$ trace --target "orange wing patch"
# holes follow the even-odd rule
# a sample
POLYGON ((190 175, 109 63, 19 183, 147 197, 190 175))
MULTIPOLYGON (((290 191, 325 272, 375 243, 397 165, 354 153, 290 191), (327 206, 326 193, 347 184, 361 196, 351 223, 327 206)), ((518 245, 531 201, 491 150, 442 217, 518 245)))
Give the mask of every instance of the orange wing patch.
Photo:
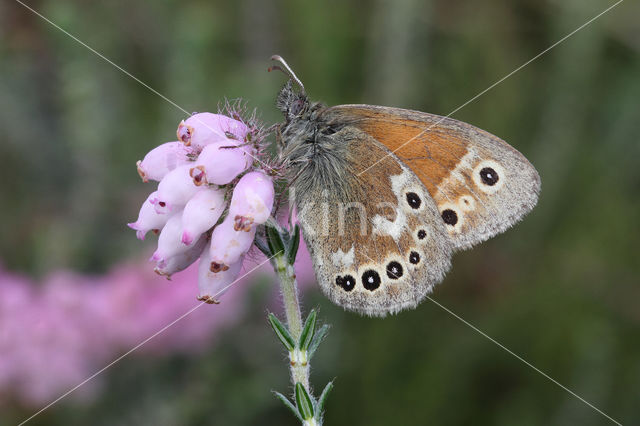
POLYGON ((430 124, 391 112, 392 108, 379 107, 375 109, 356 106, 340 106, 331 109, 346 113, 356 126, 372 136, 387 147, 416 173, 431 195, 435 196, 439 185, 452 171, 467 152, 467 143, 462 135, 449 128, 436 125, 437 120, 430 124))

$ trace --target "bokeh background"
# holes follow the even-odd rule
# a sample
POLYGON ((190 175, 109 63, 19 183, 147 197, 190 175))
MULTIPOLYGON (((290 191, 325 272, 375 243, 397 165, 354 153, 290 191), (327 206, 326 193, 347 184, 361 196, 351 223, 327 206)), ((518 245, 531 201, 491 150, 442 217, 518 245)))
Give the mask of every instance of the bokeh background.
MULTIPOLYGON (((141 243, 124 224, 133 220, 150 187, 141 184, 133 164, 155 145, 174 139, 176 126, 185 114, 14 1, 0 2, 0 424, 16 424, 190 308, 196 301, 195 278, 189 270, 169 283, 151 273, 146 259, 153 250, 153 238, 141 243)), ((474 249, 455 256, 453 270, 432 297, 625 425, 640 423, 640 58, 639 3, 626 1, 452 116, 500 136, 526 155, 541 173, 543 187, 538 207, 516 228, 474 249)), ((390 1, 345 1, 301 2, 289 0, 94 2, 75 0, 24 0, 29 5, 188 111, 215 110, 223 98, 244 98, 268 125, 281 120, 272 102, 285 77, 266 71, 270 55, 280 53, 293 65, 312 97, 330 103, 367 103, 404 107, 445 115, 612 4, 600 0, 390 1)), ((318 307, 331 332, 313 361, 312 381, 317 391, 335 377, 335 388, 327 405, 326 424, 380 425, 399 424, 460 425, 593 425, 614 424, 428 300, 415 310, 382 320, 362 318, 330 304, 312 283, 304 287, 304 308, 318 307)), ((181 324, 179 331, 149 343, 34 419, 29 424, 282 425, 297 423, 268 391, 290 392, 285 356, 264 318, 268 309, 281 312, 273 280, 265 268, 243 282, 219 308, 206 306, 181 324)))

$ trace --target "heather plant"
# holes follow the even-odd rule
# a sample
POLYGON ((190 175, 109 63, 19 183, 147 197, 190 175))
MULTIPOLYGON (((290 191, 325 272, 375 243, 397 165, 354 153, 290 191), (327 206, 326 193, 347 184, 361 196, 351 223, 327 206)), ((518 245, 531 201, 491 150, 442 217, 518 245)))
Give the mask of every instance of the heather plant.
MULTIPOLYGON (((310 360, 328 330, 328 326, 316 327, 316 313, 313 309, 303 323, 299 303, 297 282, 294 267, 300 242, 300 228, 290 218, 286 226, 281 226, 275 218, 276 183, 282 175, 282 166, 271 160, 265 141, 266 134, 253 115, 245 120, 242 108, 227 103, 225 109, 217 114, 207 112, 194 114, 179 123, 176 133, 178 140, 161 144, 136 163, 142 182, 157 181, 157 187, 142 204, 137 221, 128 224, 142 241, 150 230, 158 236, 157 249, 149 260, 155 263, 154 272, 168 278, 198 261, 198 300, 208 304, 220 304, 222 295, 238 280, 245 258, 255 245, 271 263, 279 279, 286 317, 285 325, 271 312, 268 319, 277 336, 288 352, 293 389, 291 401, 280 392, 273 392, 304 425, 320 425, 325 402, 333 383, 327 384, 318 399, 314 398, 309 381, 310 360)), ((280 197, 286 188, 286 184, 281 186, 280 197)))

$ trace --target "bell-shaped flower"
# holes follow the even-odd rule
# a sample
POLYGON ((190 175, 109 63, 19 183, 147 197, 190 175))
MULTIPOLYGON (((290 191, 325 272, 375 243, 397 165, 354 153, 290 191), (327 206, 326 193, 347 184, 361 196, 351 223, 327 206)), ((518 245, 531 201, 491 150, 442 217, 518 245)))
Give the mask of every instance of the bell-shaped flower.
POLYGON ((139 174, 144 182, 151 180, 159 181, 173 169, 190 161, 188 157, 190 149, 180 142, 176 141, 162 144, 147 153, 143 160, 137 162, 137 169, 139 174))
POLYGON ((224 134, 229 138, 235 140, 239 142, 243 142, 245 141, 250 130, 248 126, 241 121, 235 119, 225 115, 216 114, 218 119, 217 122, 220 130, 224 134))
POLYGON ((235 229, 249 231, 253 224, 264 224, 271 214, 275 196, 273 183, 270 177, 260 171, 256 171, 245 174, 239 181, 234 189, 228 215, 233 218, 235 222, 235 229))
POLYGON ((172 274, 179 272, 185 269, 195 262, 202 254, 204 250, 208 247, 208 239, 206 234, 202 234, 194 244, 185 251, 165 259, 157 261, 154 271, 158 274, 170 278, 172 274))
POLYGON ((194 169, 201 171, 203 175, 192 170, 191 174, 196 185, 206 183, 221 185, 227 184, 248 168, 252 164, 253 158, 244 148, 235 146, 233 140, 227 140, 208 145, 203 149, 195 163, 194 169))
POLYGON ((217 223, 226 206, 224 198, 224 191, 218 188, 210 187, 197 192, 187 203, 184 208, 182 215, 182 219, 183 229, 181 239, 182 244, 191 244, 195 238, 207 231, 217 223))
POLYGON ((159 236, 157 249, 149 260, 157 262, 166 261, 172 257, 185 252, 195 244, 186 245, 181 242, 183 224, 182 223, 182 212, 177 212, 171 216, 164 227, 161 231, 159 236))
POLYGON ((205 146, 209 144, 227 139, 223 125, 226 125, 226 120, 234 120, 228 117, 222 115, 205 112, 194 114, 180 123, 177 130, 177 137, 184 145, 192 148, 195 152, 199 152, 205 146))
POLYGON ((158 213, 167 213, 174 212, 183 208, 190 198, 191 198, 203 188, 195 185, 190 173, 191 165, 185 164, 176 168, 167 174, 159 183, 156 198, 154 202, 155 208, 158 213))
POLYGON ((143 204, 140 210, 137 221, 132 223, 128 223, 129 227, 137 231, 136 235, 139 240, 144 240, 146 233, 150 231, 159 232, 165 225, 169 218, 169 215, 165 214, 160 214, 155 210, 154 201, 157 197, 157 192, 151 193, 143 204))
POLYGON ((235 282, 239 275, 242 267, 242 263, 243 259, 240 259, 235 263, 222 270, 215 272, 211 269, 211 260, 209 250, 205 250, 200 261, 198 271, 198 284, 199 294, 198 299, 207 303, 219 303, 218 298, 235 282))
POLYGON ((256 227, 252 226, 248 231, 240 230, 238 231, 234 229, 235 220, 230 216, 227 216, 223 222, 215 227, 211 235, 210 258, 210 269, 215 272, 226 269, 243 257, 246 252, 251 248, 256 234, 256 227))

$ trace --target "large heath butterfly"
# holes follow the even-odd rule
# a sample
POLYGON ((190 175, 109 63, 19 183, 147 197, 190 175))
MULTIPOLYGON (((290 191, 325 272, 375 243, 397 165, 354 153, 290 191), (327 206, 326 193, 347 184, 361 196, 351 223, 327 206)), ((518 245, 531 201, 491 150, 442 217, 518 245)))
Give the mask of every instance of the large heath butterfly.
POLYGON ((290 78, 278 95, 277 105, 286 118, 276 129, 283 166, 290 175, 290 197, 297 210, 297 217, 312 258, 317 279, 323 291, 332 301, 346 309, 369 315, 382 316, 416 306, 444 276, 450 267, 452 253, 468 248, 504 231, 519 220, 536 205, 541 183, 538 173, 524 156, 501 139, 473 126, 450 118, 397 108, 367 105, 326 106, 309 100, 302 84, 281 57, 273 56, 282 66, 271 67, 284 71, 290 78))

